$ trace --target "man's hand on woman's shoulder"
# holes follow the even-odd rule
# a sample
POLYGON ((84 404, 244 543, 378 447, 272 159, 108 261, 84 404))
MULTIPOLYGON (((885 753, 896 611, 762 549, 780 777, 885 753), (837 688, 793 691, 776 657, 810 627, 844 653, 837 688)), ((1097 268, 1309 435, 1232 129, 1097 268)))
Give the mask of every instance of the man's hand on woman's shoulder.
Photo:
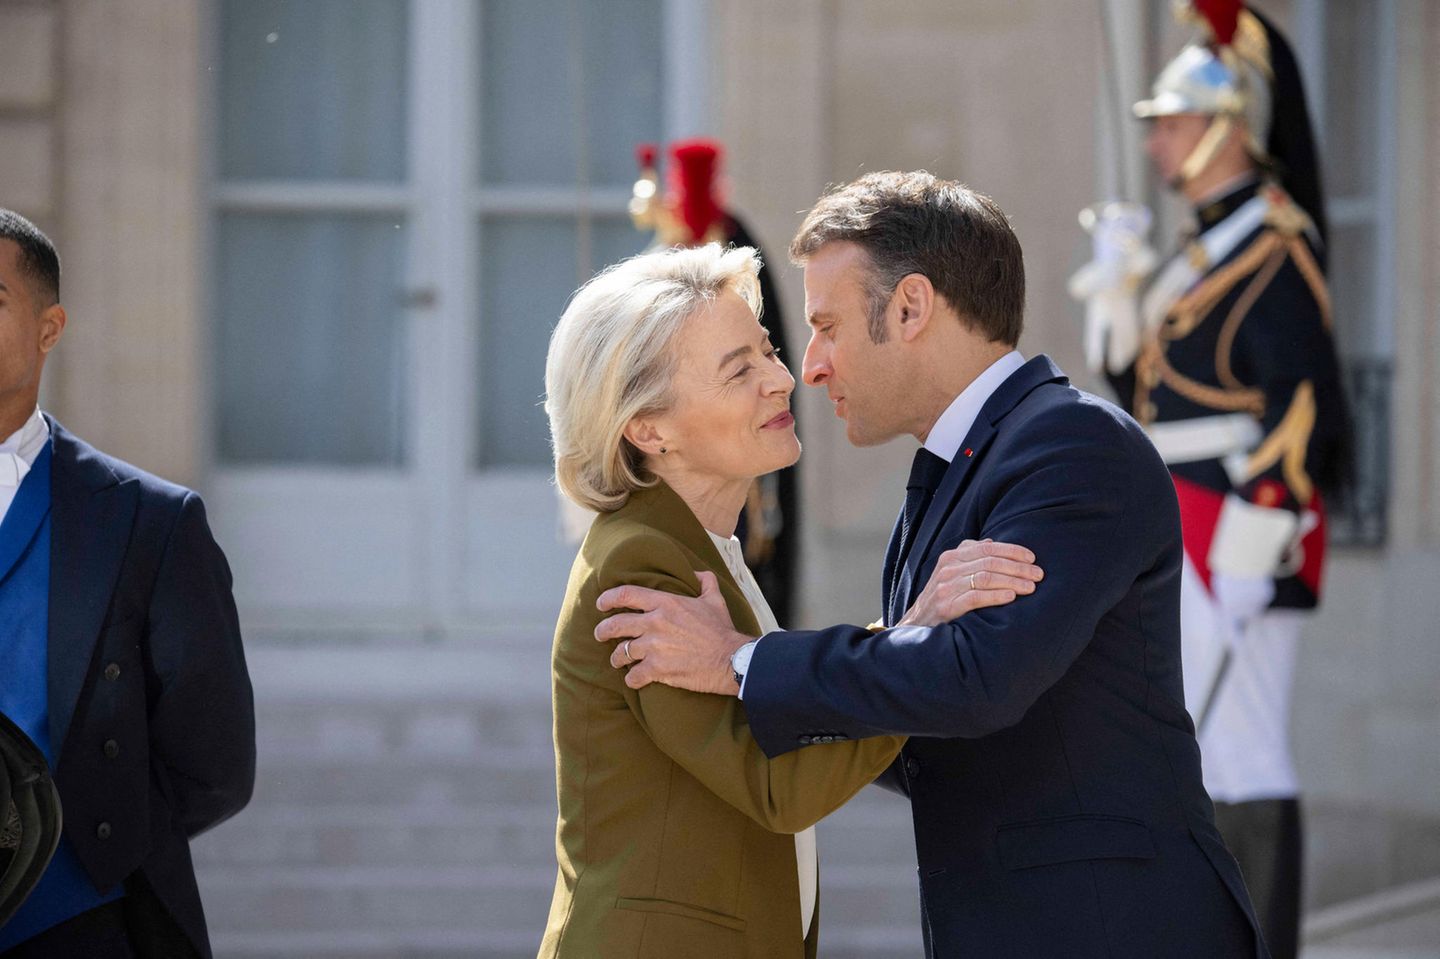
POLYGON ((611 655, 612 666, 628 669, 624 682, 635 690, 655 682, 699 692, 735 695, 739 692, 729 663, 736 650, 753 639, 735 630, 714 572, 698 571, 702 594, 697 598, 625 584, 602 592, 596 603, 601 612, 617 610, 597 625, 594 638, 602 642, 617 641, 611 655))

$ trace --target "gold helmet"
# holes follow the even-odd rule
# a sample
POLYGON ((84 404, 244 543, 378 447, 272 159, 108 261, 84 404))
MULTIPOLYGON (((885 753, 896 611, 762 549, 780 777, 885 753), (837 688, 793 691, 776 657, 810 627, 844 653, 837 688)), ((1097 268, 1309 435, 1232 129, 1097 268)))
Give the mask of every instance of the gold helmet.
POLYGON ((1191 180, 1209 164, 1237 121, 1245 123, 1248 150, 1257 161, 1266 162, 1269 158, 1266 147, 1272 116, 1270 49, 1266 31, 1258 19, 1238 3, 1176 3, 1177 16, 1206 25, 1210 36, 1203 42, 1191 42, 1160 72, 1153 85, 1151 98, 1137 102, 1132 109, 1137 117, 1144 118, 1183 114, 1197 114, 1213 117, 1205 135, 1181 166, 1180 180, 1191 180))

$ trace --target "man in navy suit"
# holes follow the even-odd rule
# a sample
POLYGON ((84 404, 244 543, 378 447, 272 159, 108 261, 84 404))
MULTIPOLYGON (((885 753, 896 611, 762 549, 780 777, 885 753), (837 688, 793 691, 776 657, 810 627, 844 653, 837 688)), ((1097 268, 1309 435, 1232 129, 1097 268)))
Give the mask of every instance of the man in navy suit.
POLYGON ((255 764, 253 702, 225 558, 212 537, 198 496, 96 451, 37 408, 41 373, 67 322, 59 297, 60 262, 51 242, 27 219, 0 209, 0 678, 0 709, 37 745, 52 768, 63 810, 63 834, 53 859, 28 899, 0 929, 0 957, 7 959, 211 956, 188 840, 244 807, 252 792, 255 764))
POLYGON ((698 599, 622 587, 601 598, 602 608, 627 609, 602 622, 596 638, 634 637, 615 664, 635 659, 626 681, 635 688, 653 681, 742 697, 754 737, 770 756, 813 743, 894 732, 912 737, 886 779, 913 804, 927 956, 1208 959, 1266 955, 1239 870, 1217 834, 1182 690, 1179 637, 1180 526, 1174 489, 1162 461, 1137 425, 1115 406, 1075 389, 1048 358, 1019 356, 1025 284, 1021 249, 1002 211, 987 197, 925 173, 874 173, 826 195, 809 213, 790 250, 804 266, 810 341, 804 359, 804 382, 826 388, 851 442, 864 447, 908 433, 920 441, 903 508, 886 554, 882 579, 885 629, 846 625, 748 638, 733 630, 710 585, 698 599), (1014 586, 1009 562, 993 556, 932 575, 947 548, 984 538, 1029 546, 1046 575, 1034 592, 951 619, 956 594, 1014 586))

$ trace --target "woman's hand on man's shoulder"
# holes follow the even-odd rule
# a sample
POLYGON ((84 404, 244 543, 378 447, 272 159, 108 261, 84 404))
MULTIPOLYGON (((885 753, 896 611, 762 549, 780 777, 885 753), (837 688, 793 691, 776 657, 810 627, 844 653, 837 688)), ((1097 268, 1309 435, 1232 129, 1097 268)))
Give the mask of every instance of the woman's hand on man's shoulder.
POLYGON ((929 580, 912 606, 897 626, 934 626, 954 620, 976 609, 1005 605, 1033 592, 1043 577, 1043 570, 1035 564, 1036 555, 1024 546, 986 540, 965 540, 955 548, 942 553, 929 580))

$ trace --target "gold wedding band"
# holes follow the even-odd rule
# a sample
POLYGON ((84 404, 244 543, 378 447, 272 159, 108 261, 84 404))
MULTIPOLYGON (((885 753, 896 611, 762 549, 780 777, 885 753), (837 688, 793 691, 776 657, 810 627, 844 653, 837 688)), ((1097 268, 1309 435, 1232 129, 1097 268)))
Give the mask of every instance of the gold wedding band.
POLYGON ((973 591, 977 589, 977 588, 975 579, 976 575, 973 571, 969 576, 970 588, 973 591))
POLYGON ((622 651, 625 656, 625 665, 633 664, 635 661, 630 652, 629 647, 632 640, 627 639, 622 645, 622 651))

